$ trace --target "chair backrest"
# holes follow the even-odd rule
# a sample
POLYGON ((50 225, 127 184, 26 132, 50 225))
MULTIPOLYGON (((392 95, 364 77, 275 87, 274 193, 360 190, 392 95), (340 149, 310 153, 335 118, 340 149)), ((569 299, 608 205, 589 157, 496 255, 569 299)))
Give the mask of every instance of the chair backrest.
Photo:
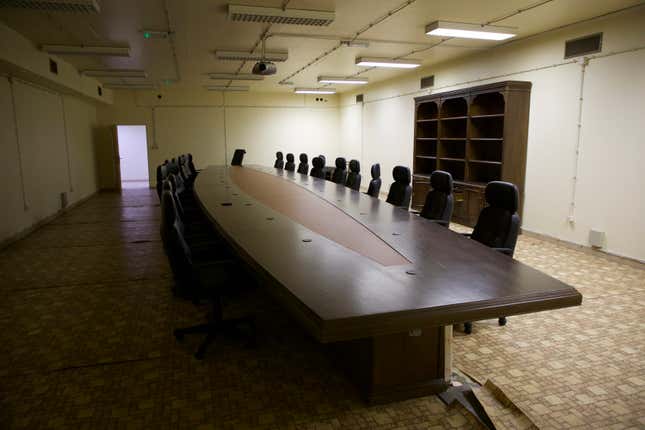
POLYGON ((344 184, 346 180, 347 172, 347 164, 346 159, 342 157, 338 157, 335 161, 335 165, 336 167, 333 172, 332 177, 332 182, 339 184, 344 184))
POLYGON ((404 166, 395 166, 393 169, 393 177, 395 181, 391 184, 386 202, 401 207, 408 208, 410 203, 412 189, 410 185, 411 179, 411 173, 409 168, 404 166))
POLYGON ((299 158, 300 162, 297 169, 297 172, 301 174, 306 174, 309 172, 308 155, 304 153, 300 153, 299 158))
POLYGON ((233 156, 231 163, 232 166, 241 166, 243 162, 244 154, 247 152, 243 149, 236 149, 233 156))
POLYGON ((292 153, 288 153, 286 157, 287 162, 286 163, 284 167, 284 169, 290 171, 294 171, 295 169, 295 159, 293 154, 292 153))
POLYGON ((381 180, 380 165, 381 164, 377 163, 372 165, 370 170, 372 179, 369 184, 367 194, 373 197, 378 198, 380 191, 382 182, 381 180))
POLYGON ((519 204, 519 192, 516 186, 512 183, 500 181, 494 181, 487 184, 485 191, 485 198, 488 205, 482 210, 472 233, 471 238, 487 246, 495 248, 507 248, 511 250, 510 255, 512 256, 514 251, 519 230, 520 219, 517 211, 519 204))
POLYGON ((187 164, 193 176, 196 176, 197 172, 193 161, 193 157, 191 153, 188 153, 187 156, 187 164))
POLYGON ((454 205, 453 190, 453 178, 449 172, 437 170, 432 173, 430 177, 430 182, 432 189, 426 196, 425 203, 420 215, 425 218, 440 221, 448 227, 453 210, 454 205))
POLYGON ((310 173, 310 176, 323 179, 325 178, 325 174, 324 170, 325 166, 325 157, 321 155, 318 156, 313 158, 312 163, 313 166, 310 173))
POLYGON ((279 151, 277 152, 276 153, 276 160, 274 164, 274 168, 281 169, 285 168, 284 167, 284 164, 283 153, 279 151))
POLYGON ((349 173, 348 173, 345 185, 349 188, 358 191, 360 188, 361 181, 360 168, 360 164, 358 160, 352 159, 349 164, 349 173))

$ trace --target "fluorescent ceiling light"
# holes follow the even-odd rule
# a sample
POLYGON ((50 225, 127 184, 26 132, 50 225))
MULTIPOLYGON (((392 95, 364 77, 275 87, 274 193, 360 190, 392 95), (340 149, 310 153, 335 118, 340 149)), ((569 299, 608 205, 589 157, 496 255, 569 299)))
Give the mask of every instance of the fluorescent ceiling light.
POLYGON ((209 73, 209 78, 213 80, 263 80, 264 78, 263 76, 251 74, 246 74, 224 73, 209 73))
POLYGON ((264 7, 228 4, 228 19, 235 21, 241 21, 260 22, 276 24, 308 25, 315 26, 327 26, 333 22, 335 18, 335 12, 312 10, 292 9, 288 9, 277 7, 264 7))
POLYGON ((332 88, 295 88, 294 92, 297 94, 335 94, 336 90, 332 88))
POLYGON ((229 51, 217 50, 215 53, 215 57, 219 60, 242 61, 258 61, 262 60, 272 62, 285 62, 288 58, 288 52, 282 51, 271 51, 265 52, 264 58, 260 52, 256 53, 250 53, 247 51, 229 51))
POLYGON ((444 21, 437 21, 430 24, 426 27, 426 34, 432 36, 479 39, 500 41, 514 37, 516 35, 508 32, 508 28, 486 25, 482 25, 462 23, 456 23, 444 21))
POLYGON ((89 55, 112 56, 123 56, 130 57, 130 48, 126 46, 96 46, 74 45, 42 45, 42 51, 53 54, 70 55, 89 55))
POLYGON ((418 60, 395 60, 384 58, 374 58, 360 57, 356 59, 356 65, 364 67, 374 67, 397 68, 402 68, 409 69, 419 67, 422 63, 418 60))
POLYGON ((248 92, 250 87, 246 86, 235 86, 215 85, 209 85, 204 87, 209 91, 214 91, 235 92, 248 92))
POLYGON ((360 85, 369 83, 367 78, 348 78, 342 77, 322 76, 318 76, 318 83, 329 84, 356 84, 360 85))
POLYGON ((106 88, 113 89, 139 89, 143 90, 150 89, 148 90, 154 89, 157 87, 153 84, 138 84, 118 83, 113 83, 109 84, 106 84, 102 85, 106 88))
POLYGON ((147 73, 143 70, 117 69, 103 69, 101 70, 83 70, 82 73, 83 75, 91 77, 108 77, 131 78, 147 78, 147 73))

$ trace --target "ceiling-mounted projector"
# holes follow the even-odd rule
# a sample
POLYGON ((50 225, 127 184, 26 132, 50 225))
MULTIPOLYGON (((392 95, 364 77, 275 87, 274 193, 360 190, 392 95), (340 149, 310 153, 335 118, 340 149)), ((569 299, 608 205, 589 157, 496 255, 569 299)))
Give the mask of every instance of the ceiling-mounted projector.
POLYGON ((277 67, 273 62, 267 61, 259 61, 253 66, 252 73, 256 75, 261 75, 265 76, 270 75, 274 75, 277 71, 277 67))

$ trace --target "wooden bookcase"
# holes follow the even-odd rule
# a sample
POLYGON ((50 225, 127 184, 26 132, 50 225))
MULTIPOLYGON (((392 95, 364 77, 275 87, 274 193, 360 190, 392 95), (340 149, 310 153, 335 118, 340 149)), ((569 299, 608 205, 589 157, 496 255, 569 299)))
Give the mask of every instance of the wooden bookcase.
POLYGON ((484 190, 487 183, 494 180, 503 180, 516 184, 520 192, 520 216, 522 209, 524 186, 531 82, 507 81, 474 87, 415 98, 414 151, 412 208, 418 210, 422 209, 429 187, 429 176, 435 169, 451 172, 455 185, 455 204, 452 221, 469 226, 474 226, 480 211, 485 205, 484 190))

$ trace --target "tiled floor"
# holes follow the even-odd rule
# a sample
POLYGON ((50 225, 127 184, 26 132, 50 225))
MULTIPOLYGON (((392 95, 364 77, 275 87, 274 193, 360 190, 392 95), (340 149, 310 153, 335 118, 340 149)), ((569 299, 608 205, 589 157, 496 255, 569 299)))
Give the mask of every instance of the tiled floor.
MULTIPOLYGON (((171 328, 201 321, 205 310, 171 296, 169 269, 159 241, 159 206, 153 190, 127 189, 121 194, 101 194, 0 253, 0 428, 147 429, 177 428, 182 429, 406 429, 479 428, 473 418, 460 406, 448 408, 433 396, 380 406, 365 406, 351 384, 331 366, 323 347, 312 341, 259 289, 229 302, 227 309, 232 315, 251 308, 259 319, 260 341, 256 349, 247 349, 233 339, 221 338, 201 363, 191 357, 200 337, 176 344, 171 328)), ((519 241, 516 258, 577 287, 585 297, 582 307, 509 318, 507 327, 498 327, 495 321, 477 322, 471 336, 455 332, 455 366, 476 378, 493 380, 540 428, 620 429, 645 427, 645 269, 524 236, 519 241)))

